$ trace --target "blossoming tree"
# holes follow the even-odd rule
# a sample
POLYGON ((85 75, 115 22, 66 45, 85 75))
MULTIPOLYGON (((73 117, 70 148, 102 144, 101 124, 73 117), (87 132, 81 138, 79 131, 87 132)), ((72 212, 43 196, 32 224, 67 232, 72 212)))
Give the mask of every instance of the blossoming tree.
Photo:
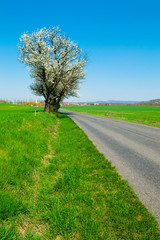
POLYGON ((52 104, 57 112, 59 104, 64 98, 71 96, 78 96, 79 85, 85 76, 85 72, 84 68, 86 63, 86 55, 82 56, 82 51, 79 47, 77 43, 75 43, 68 38, 63 35, 58 27, 56 28, 49 29, 43 28, 38 31, 31 34, 26 33, 21 36, 19 48, 20 50, 20 61, 25 64, 26 64, 30 72, 34 82, 30 87, 35 94, 44 97, 45 101, 45 106, 44 111, 49 113, 50 105, 52 104))

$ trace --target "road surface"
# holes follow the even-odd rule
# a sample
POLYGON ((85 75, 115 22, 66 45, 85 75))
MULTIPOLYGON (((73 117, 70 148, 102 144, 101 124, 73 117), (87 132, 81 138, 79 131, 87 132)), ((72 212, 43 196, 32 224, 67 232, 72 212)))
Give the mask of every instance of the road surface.
POLYGON ((118 120, 109 119, 101 117, 90 115, 80 113, 68 112, 61 110, 61 111, 69 116, 88 136, 97 147, 116 168, 122 177, 127 180, 133 188, 139 198, 145 205, 156 217, 160 226, 160 128, 156 128, 122 121, 118 120))

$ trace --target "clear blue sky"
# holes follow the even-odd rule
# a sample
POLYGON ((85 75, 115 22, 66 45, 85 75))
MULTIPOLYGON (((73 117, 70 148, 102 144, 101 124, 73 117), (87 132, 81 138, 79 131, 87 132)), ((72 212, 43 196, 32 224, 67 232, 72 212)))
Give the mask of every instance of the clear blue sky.
POLYGON ((32 80, 26 67, 18 61, 18 45, 20 36, 27 31, 30 33, 35 30, 45 27, 59 26, 63 32, 73 40, 77 42, 83 50, 88 52, 89 57, 89 61, 86 69, 88 73, 85 80, 80 89, 81 99, 70 98, 69 101, 86 101, 107 100, 111 99, 120 100, 147 100, 160 98, 160 0, 109 0, 89 1, 85 0, 77 1, 32 0, 24 1, 16 1, 7 0, 1 2, 0 13, 0 98, 12 100, 17 99, 36 99, 29 89, 32 80))

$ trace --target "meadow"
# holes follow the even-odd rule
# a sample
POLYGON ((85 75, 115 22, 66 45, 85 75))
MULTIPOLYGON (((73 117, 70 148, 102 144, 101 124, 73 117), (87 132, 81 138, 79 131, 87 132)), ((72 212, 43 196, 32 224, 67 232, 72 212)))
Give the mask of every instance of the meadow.
POLYGON ((44 113, 42 108, 0 104, 0 240, 19 240, 23 239, 32 240, 54 239, 58 240, 67 239, 84 239, 88 240, 113 239, 159 239, 160 237, 158 225, 154 217, 145 207, 140 201, 126 181, 122 179, 110 162, 100 153, 84 133, 73 121, 63 114, 44 113))
POLYGON ((96 106, 90 105, 92 106, 62 106, 62 109, 70 111, 83 113, 95 115, 109 118, 132 122, 137 123, 153 126, 158 127, 160 127, 160 106, 144 106, 124 105, 120 105, 96 106))

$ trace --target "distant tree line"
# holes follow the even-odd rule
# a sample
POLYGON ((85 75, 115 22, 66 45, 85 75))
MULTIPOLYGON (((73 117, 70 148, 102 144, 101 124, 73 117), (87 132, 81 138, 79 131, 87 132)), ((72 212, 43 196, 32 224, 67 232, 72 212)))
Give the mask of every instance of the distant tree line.
POLYGON ((32 100, 28 101, 22 100, 16 100, 12 101, 8 100, 0 99, 0 103, 3 104, 15 104, 19 105, 32 106, 44 106, 44 101, 36 101, 32 100))
POLYGON ((0 99, 0 103, 3 104, 12 104, 13 102, 8 100, 0 99))

